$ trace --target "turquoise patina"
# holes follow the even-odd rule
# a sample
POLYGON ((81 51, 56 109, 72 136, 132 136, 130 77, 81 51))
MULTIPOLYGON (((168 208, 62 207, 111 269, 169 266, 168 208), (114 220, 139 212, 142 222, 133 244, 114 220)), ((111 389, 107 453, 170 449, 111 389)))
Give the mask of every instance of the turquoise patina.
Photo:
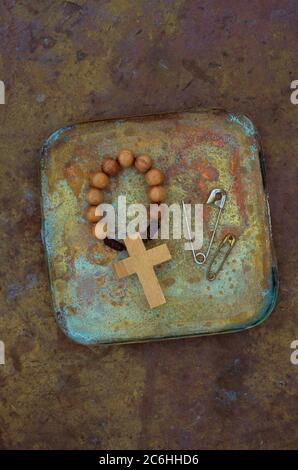
MULTIPOLYGON (((132 342, 238 331, 254 326, 264 320, 274 307, 277 290, 277 271, 273 254, 268 203, 260 161, 261 149, 257 133, 251 121, 244 116, 216 111, 196 112, 88 123, 57 130, 46 142, 42 151, 41 174, 43 221, 43 240, 47 255, 54 311, 59 324, 68 336, 77 342, 85 344, 132 342), (128 254, 113 251, 91 235, 90 227, 83 215, 86 207, 85 196, 88 185, 88 173, 99 168, 104 154, 117 154, 122 147, 131 148, 136 154, 149 153, 166 174, 167 200, 168 204, 185 200, 192 203, 205 203, 211 188, 222 187, 228 191, 227 201, 213 248, 213 253, 221 239, 229 232, 236 233, 238 240, 217 279, 211 282, 206 279, 208 263, 200 268, 192 262, 191 252, 184 250, 183 240, 169 240, 168 244, 173 260, 155 268, 167 300, 166 304, 153 310, 149 309, 136 275, 117 282, 111 265, 128 254)), ((132 170, 126 170, 120 178, 114 179, 105 197, 106 201, 115 204, 118 195, 125 194, 129 202, 144 202, 146 187, 143 178, 132 170)), ((207 206, 204 210, 204 224, 205 246, 212 231, 215 213, 207 206)), ((161 241, 151 240, 147 246, 154 246, 161 241)))

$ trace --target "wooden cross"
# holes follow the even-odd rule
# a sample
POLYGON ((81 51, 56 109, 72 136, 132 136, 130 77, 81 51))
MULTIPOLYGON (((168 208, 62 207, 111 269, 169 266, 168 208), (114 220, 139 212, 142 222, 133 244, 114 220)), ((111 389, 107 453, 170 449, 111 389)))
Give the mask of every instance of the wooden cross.
POLYGON ((128 237, 124 240, 128 253, 130 257, 112 265, 118 279, 124 278, 133 274, 137 274, 139 280, 142 285, 144 292, 149 304, 150 308, 154 308, 166 303, 164 295, 155 273, 154 270, 154 266, 169 260, 171 259, 171 255, 166 244, 160 245, 146 251, 142 238, 138 232, 136 235, 128 237))

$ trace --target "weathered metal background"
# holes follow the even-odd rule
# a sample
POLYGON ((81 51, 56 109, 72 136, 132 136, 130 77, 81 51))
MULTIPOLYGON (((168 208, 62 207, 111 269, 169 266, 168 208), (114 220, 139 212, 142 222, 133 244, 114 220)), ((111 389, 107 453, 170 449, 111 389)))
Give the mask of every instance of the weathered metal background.
POLYGON ((297 448, 298 367, 290 364, 290 343, 297 338, 298 312, 297 285, 297 131, 298 107, 290 104, 290 81, 297 78, 297 1, 281 0, 241 2, 199 1, 55 1, 31 2, 8 0, 1 2, 0 78, 6 83, 6 105, 1 107, 1 301, 0 334, 6 345, 6 366, 0 366, 0 442, 2 448, 274 448, 297 448), (277 307, 269 320, 259 327, 239 334, 140 345, 85 347, 73 343, 58 329, 52 314, 46 266, 40 237, 39 182, 38 174, 40 146, 47 135, 59 127, 78 122, 127 115, 138 115, 181 110, 198 106, 223 108, 249 115, 261 134, 265 152, 274 236, 281 286, 277 307))
MULTIPOLYGON (((85 124, 55 131, 45 142, 42 154, 41 171, 43 220, 43 241, 47 253, 54 309, 59 324, 69 337, 80 343, 86 344, 128 342, 235 331, 245 329, 260 323, 271 311, 275 302, 277 289, 276 266, 272 256, 270 223, 260 161, 261 149, 256 131, 251 121, 243 116, 217 111, 203 111, 196 113, 186 113, 85 124), (167 204, 180 204, 184 201, 192 204, 205 203, 211 190, 217 187, 227 190, 227 199, 210 256, 204 266, 195 265, 191 252, 184 250, 185 239, 174 240, 170 229, 170 238, 167 243, 172 255, 171 262, 155 268, 167 300, 165 305, 150 311, 137 277, 117 281, 111 266, 128 253, 119 254, 92 236, 90 225, 84 218, 89 175, 98 169, 105 155, 118 155, 120 148, 131 147, 136 154, 150 154, 166 176, 167 204), (227 233, 233 233, 239 239, 214 283, 207 280, 207 271, 216 248, 227 233)), ((111 186, 105 193, 105 201, 117 207, 117 197, 125 194, 128 203, 146 203, 146 184, 144 178, 132 168, 111 179, 111 186)), ((218 213, 216 207, 205 207, 204 216, 205 250, 218 213)), ((147 248, 162 242, 150 241, 147 248)))

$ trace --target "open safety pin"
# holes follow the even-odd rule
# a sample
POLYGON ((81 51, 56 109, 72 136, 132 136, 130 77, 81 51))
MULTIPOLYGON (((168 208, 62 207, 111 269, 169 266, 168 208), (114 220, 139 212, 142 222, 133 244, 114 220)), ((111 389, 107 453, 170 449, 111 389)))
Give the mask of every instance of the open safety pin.
POLYGON ((197 258, 199 264, 204 264, 208 257, 213 243, 219 222, 221 215, 223 209, 226 201, 226 196, 227 198, 226 192, 222 189, 217 188, 212 190, 208 198, 207 203, 208 204, 214 204, 219 210, 215 225, 212 234, 207 251, 206 253, 200 252, 196 253, 196 260, 197 258))
POLYGON ((223 239, 219 245, 213 257, 208 270, 207 275, 208 280, 211 281, 215 280, 215 279, 222 268, 227 258, 236 242, 237 239, 235 235, 229 232, 223 239))
POLYGON ((219 211, 213 231, 209 244, 206 254, 202 252, 198 252, 196 253, 193 246, 191 232, 188 219, 184 202, 183 203, 183 208, 186 224, 186 226, 188 233, 191 245, 193 256, 195 263, 200 265, 204 264, 208 257, 213 243, 219 222, 221 215, 222 211, 224 207, 227 195, 225 190, 216 188, 211 191, 206 204, 214 204, 219 210, 219 211))

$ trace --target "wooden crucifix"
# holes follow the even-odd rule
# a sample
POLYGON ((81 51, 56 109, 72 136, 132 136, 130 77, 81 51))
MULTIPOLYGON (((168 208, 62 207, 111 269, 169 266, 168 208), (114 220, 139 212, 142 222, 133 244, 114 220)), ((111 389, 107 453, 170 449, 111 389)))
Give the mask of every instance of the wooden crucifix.
POLYGON ((147 250, 139 233, 129 237, 124 240, 129 256, 129 257, 112 265, 118 280, 136 273, 142 286, 149 304, 150 308, 154 308, 166 303, 164 295, 155 273, 154 270, 154 266, 169 260, 171 259, 171 255, 166 244, 160 245, 151 249, 147 250))

